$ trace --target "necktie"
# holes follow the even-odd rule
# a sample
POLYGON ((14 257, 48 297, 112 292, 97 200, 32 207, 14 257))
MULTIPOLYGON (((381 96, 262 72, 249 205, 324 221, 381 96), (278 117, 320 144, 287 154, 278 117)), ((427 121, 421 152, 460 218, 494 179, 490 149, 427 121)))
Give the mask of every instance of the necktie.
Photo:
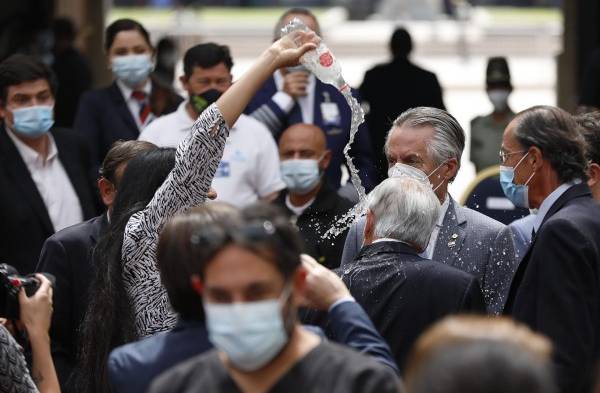
POLYGON ((143 125, 150 114, 151 111, 148 103, 147 94, 141 91, 132 91, 132 98, 139 102, 140 109, 138 115, 141 124, 143 125))

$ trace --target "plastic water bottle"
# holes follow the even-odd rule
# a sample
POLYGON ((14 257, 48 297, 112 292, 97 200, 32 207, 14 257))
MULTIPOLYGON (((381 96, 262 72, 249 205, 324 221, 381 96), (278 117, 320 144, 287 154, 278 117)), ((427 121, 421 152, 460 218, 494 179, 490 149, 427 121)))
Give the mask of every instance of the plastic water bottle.
MULTIPOLYGON (((349 86, 345 81, 342 75, 341 66, 327 46, 320 39, 319 47, 304 54, 300 60, 301 63, 320 80, 325 83, 330 84, 336 87, 341 91, 349 90, 349 86)), ((287 25, 282 28, 283 35, 296 31, 312 31, 299 19, 294 17, 287 25)))

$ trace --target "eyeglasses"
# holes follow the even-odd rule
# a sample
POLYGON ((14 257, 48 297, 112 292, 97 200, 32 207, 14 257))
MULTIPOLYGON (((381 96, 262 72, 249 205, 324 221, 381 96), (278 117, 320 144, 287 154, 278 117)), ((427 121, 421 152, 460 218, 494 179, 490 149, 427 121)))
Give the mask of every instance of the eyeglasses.
POLYGON ((509 156, 516 154, 524 153, 528 150, 523 150, 512 152, 508 152, 504 150, 501 149, 499 152, 499 157, 501 165, 502 164, 504 164, 509 156))

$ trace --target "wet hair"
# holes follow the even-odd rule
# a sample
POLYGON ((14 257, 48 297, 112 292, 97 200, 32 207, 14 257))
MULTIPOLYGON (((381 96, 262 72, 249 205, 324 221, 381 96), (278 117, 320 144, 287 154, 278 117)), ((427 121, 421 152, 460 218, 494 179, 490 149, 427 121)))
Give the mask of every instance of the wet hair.
POLYGON ((575 120, 579 126, 586 143, 585 156, 588 161, 600 165, 600 112, 597 111, 586 113, 575 116, 575 120))
POLYGON ((222 63, 223 63, 230 72, 233 66, 233 61, 228 47, 224 45, 219 45, 215 43, 205 43, 194 46, 187 50, 184 55, 183 62, 184 74, 188 79, 193 73, 195 67, 205 68, 210 68, 222 63))
POLYGON ((402 27, 398 27, 393 33, 390 42, 390 49, 392 54, 394 58, 407 58, 412 51, 413 47, 412 39, 408 31, 402 27))
POLYGON ((200 274, 200 267, 203 261, 207 259, 210 250, 202 241, 198 242, 197 236, 208 228, 228 228, 239 224, 241 220, 238 210, 231 205, 220 202, 211 202, 192 209, 187 214, 174 217, 164 228, 160 236, 157 251, 157 263, 160 273, 161 281, 165 288, 172 307, 183 319, 204 321, 204 311, 201 297, 194 291, 190 284, 190 277, 195 274, 200 274))
POLYGON ((277 22, 275 27, 273 36, 275 40, 281 38, 281 30, 284 26, 284 20, 290 15, 301 15, 306 16, 311 18, 315 21, 316 29, 315 33, 319 36, 321 36, 320 26, 317 18, 309 9, 300 7, 295 7, 287 10, 281 15, 277 22))
POLYGON ((119 179, 116 178, 116 172, 119 167, 138 155, 143 152, 159 148, 151 142, 136 140, 123 141, 121 140, 113 143, 110 149, 107 153, 99 169, 99 175, 109 181, 118 188, 119 179))
POLYGON ((115 200, 109 226, 106 232, 99 240, 93 252, 93 260, 95 271, 95 276, 89 289, 90 299, 80 332, 79 376, 77 376, 78 390, 93 393, 109 393, 109 385, 106 366, 109 353, 113 348, 138 339, 132 306, 122 278, 122 257, 121 253, 125 228, 131 216, 145 208, 174 167, 175 161, 175 148, 158 148, 142 153, 129 161, 121 181, 120 187, 115 200))
POLYGON ((143 37, 146 42, 151 49, 152 47, 149 34, 142 24, 132 19, 119 19, 110 24, 106 29, 105 34, 105 39, 104 43, 105 51, 108 52, 112 46, 117 35, 119 33, 123 31, 138 31, 143 37))
POLYGON ((548 161, 556 173, 561 183, 569 182, 575 179, 587 179, 586 172, 587 165, 585 157, 585 143, 578 125, 572 115, 562 109, 550 106, 535 106, 517 114, 514 135, 516 139, 526 151, 533 146, 538 147, 542 152, 543 157, 548 161))
POLYGON ((436 165, 440 165, 450 159, 455 158, 460 167, 462 154, 465 146, 465 135, 464 131, 456 119, 446 111, 441 109, 430 107, 416 107, 407 110, 398 116, 394 122, 392 127, 388 132, 385 143, 384 148, 386 156, 389 155, 389 144, 395 128, 399 128, 404 126, 417 129, 427 127, 433 128, 435 132, 427 145, 427 149, 433 161, 436 165))
POLYGON ((505 343, 492 340, 475 341, 451 344, 435 351, 408 384, 408 393, 555 393, 555 387, 549 361, 540 359, 513 343, 505 343))
POLYGON ((243 221, 241 226, 226 228, 212 228, 196 235, 196 242, 206 248, 208 257, 202 261, 200 271, 202 276, 217 254, 228 246, 235 245, 249 251, 273 264, 286 280, 290 279, 301 264, 300 257, 302 250, 302 242, 297 229, 289 220, 285 213, 277 206, 265 203, 257 203, 248 206, 241 211, 243 221))
POLYGON ((19 85, 23 83, 36 81, 42 79, 47 81, 53 95, 56 95, 57 85, 57 79, 51 69, 42 62, 31 56, 20 54, 15 54, 0 63, 0 105, 6 105, 7 98, 9 87, 19 85))

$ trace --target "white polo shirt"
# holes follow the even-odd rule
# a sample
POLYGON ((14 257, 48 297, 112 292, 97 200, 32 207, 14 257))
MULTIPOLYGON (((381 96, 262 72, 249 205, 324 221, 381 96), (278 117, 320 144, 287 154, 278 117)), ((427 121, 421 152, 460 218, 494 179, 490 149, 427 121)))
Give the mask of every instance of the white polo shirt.
MULTIPOLYGON (((223 156, 213 180, 212 187, 216 190, 218 195, 217 200, 228 202, 239 207, 247 205, 274 192, 284 189, 285 185, 281 179, 279 159, 277 147, 271 134, 263 124, 252 118, 242 114, 231 129, 225 147, 223 156)), ((181 141, 189 135, 194 121, 189 115, 186 109, 187 100, 179 105, 177 111, 158 118, 148 125, 140 134, 139 139, 151 142, 162 147, 177 147, 181 141)))

